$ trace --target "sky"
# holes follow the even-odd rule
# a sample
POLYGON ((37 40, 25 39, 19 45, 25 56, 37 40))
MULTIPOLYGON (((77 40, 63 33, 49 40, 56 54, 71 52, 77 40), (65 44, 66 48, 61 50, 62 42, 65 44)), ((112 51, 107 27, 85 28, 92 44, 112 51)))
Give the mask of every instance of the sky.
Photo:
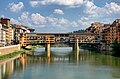
POLYGON ((45 32, 49 33, 50 32, 55 32, 59 33, 64 32, 70 32, 82 29, 85 29, 91 25, 91 23, 96 22, 107 23, 107 24, 111 23, 116 19, 120 19, 120 0, 0 0, 0 17, 10 18, 11 21, 10 22, 11 24, 15 24, 27 26, 31 28, 34 28, 36 32, 45 32))

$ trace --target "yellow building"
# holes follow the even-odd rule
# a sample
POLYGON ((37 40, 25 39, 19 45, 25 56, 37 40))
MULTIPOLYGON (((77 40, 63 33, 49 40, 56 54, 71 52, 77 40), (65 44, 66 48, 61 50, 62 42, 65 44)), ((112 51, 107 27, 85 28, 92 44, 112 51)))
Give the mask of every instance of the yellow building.
POLYGON ((27 46, 27 41, 28 43, 27 36, 27 35, 23 33, 21 33, 20 36, 20 46, 27 46))
POLYGON ((40 44, 44 44, 49 43, 54 44, 55 42, 55 36, 53 35, 41 35, 38 33, 21 33, 20 38, 20 45, 23 46, 31 45, 40 44))

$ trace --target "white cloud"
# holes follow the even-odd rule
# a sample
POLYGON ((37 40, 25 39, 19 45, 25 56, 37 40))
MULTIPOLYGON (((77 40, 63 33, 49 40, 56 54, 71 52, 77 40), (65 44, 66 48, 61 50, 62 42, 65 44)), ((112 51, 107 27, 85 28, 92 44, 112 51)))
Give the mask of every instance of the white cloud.
POLYGON ((55 9, 53 13, 56 14, 64 14, 63 10, 59 9, 55 9))
POLYGON ((19 18, 18 16, 18 20, 21 24, 33 27, 39 27, 37 26, 43 27, 45 25, 46 21, 46 17, 45 17, 38 13, 35 13, 29 14, 29 12, 23 12, 19 18))
POLYGON ((96 17, 98 16, 97 12, 96 11, 100 8, 96 6, 93 2, 89 1, 88 1, 84 4, 84 8, 86 8, 82 11, 86 14, 89 15, 96 17))
POLYGON ((29 12, 23 12, 22 14, 18 19, 22 21, 28 21, 29 19, 29 12))
MULTIPOLYGON (((77 19, 72 21, 63 17, 56 18, 54 15, 50 16, 44 16, 39 13, 35 13, 29 14, 29 12, 23 12, 21 16, 16 20, 12 18, 11 20, 13 23, 17 23, 17 24, 21 23, 21 24, 37 28, 39 28, 40 31, 43 32, 49 31, 54 32, 52 31, 57 32, 68 32, 81 29, 85 29, 85 28, 89 27, 92 22, 101 21, 99 22, 104 22, 104 21, 108 23, 110 20, 111 22, 120 16, 120 5, 117 4, 113 2, 109 3, 110 4, 106 3, 104 6, 100 7, 96 6, 92 1, 88 1, 88 0, 80 2, 79 0, 36 0, 38 1, 34 1, 32 2, 31 0, 31 5, 34 7, 40 5, 48 5, 55 4, 65 6, 71 7, 75 6, 73 7, 82 6, 80 7, 79 7, 82 14, 82 16, 80 16, 80 19, 77 19), (48 29, 50 30, 45 30, 48 29)), ((56 14, 64 14, 64 12, 60 9, 55 9, 53 13, 56 14)), ((76 16, 78 15, 73 15, 76 16)))
POLYGON ((90 15, 92 17, 102 17, 106 16, 104 17, 109 16, 110 18, 112 14, 113 15, 119 14, 120 10, 120 5, 117 4, 113 2, 112 2, 108 4, 107 2, 105 6, 101 7, 96 6, 93 2, 88 1, 85 5, 86 6, 84 12, 86 14, 90 15))
POLYGON ((31 15, 31 19, 33 23, 37 25, 38 24, 42 24, 46 23, 45 17, 40 15, 39 13, 34 13, 31 15))
POLYGON ((82 5, 84 1, 82 0, 33 0, 35 1, 30 1, 31 6, 34 6, 32 7, 39 5, 47 5, 54 4, 66 6, 72 7, 76 7, 81 5, 81 3, 82 5))
POLYGON ((69 22, 68 20, 64 18, 60 18, 58 21, 59 24, 67 25, 69 22))
MULTIPOLYGON (((41 29, 40 31, 43 32, 49 31, 50 32, 68 32, 81 29, 84 29, 90 26, 91 23, 94 22, 98 21, 102 22, 104 21, 108 23, 111 19, 112 22, 114 20, 120 16, 120 5, 117 4, 113 2, 109 3, 110 4, 106 3, 104 6, 100 7, 96 6, 93 2, 89 1, 86 1, 82 7, 84 7, 82 11, 84 14, 80 19, 71 21, 71 20, 64 18, 59 17, 59 18, 54 17, 54 15, 52 16, 43 16, 39 13, 34 13, 30 14, 27 12, 23 12, 21 16, 18 19, 18 23, 21 22, 19 23, 26 24, 28 26, 29 26, 41 29), (50 30, 45 30, 48 29, 50 30)), ((56 14, 64 14, 64 12, 63 11, 59 9, 55 9, 53 13, 56 14)), ((13 21, 17 23, 17 21, 13 19, 13 21)))
POLYGON ((51 17, 47 17, 48 22, 47 20, 48 23, 49 21, 49 26, 51 26, 51 28, 55 28, 53 30, 55 31, 56 29, 59 33, 59 31, 64 32, 70 31, 68 32, 72 31, 71 32, 74 30, 82 29, 87 25, 90 23, 84 22, 81 21, 81 23, 77 21, 71 21, 67 19, 63 18, 57 18, 51 17))
POLYGON ((21 25, 21 23, 17 20, 13 18, 10 19, 11 24, 16 24, 21 25))
POLYGON ((59 19, 57 18, 52 17, 48 16, 47 18, 46 16, 47 23, 53 26, 57 25, 59 21, 59 19))
POLYGON ((92 23, 93 22, 100 21, 101 22, 110 23, 114 20, 120 16, 120 12, 119 14, 120 10, 120 5, 116 4, 118 3, 112 2, 108 4, 107 2, 104 6, 100 7, 96 6, 93 2, 89 1, 88 1, 85 3, 84 3, 83 7, 84 5, 84 11, 83 9, 84 16, 82 16, 80 20, 84 23, 84 22, 88 22, 88 24, 92 23))
POLYGON ((2 14, 1 17, 4 18, 6 16, 2 14))
POLYGON ((19 22, 24 25, 33 26, 31 25, 31 21, 30 17, 29 12, 23 12, 20 17, 18 17, 19 22))
POLYGON ((78 20, 78 24, 82 26, 83 28, 85 26, 86 27, 90 26, 90 22, 82 21, 83 20, 78 20))
POLYGON ((22 10, 24 6, 23 2, 18 2, 20 3, 16 4, 13 2, 14 3, 10 3, 8 7, 10 8, 10 11, 15 12, 21 11, 22 10))
POLYGON ((120 12, 120 5, 117 4, 113 2, 112 2, 109 4, 107 3, 104 8, 105 8, 105 9, 107 12, 107 14, 118 13, 120 12))
POLYGON ((83 16, 82 15, 81 20, 88 21, 89 19, 89 17, 83 16))
POLYGON ((16 24, 28 26, 32 28, 36 28, 37 32, 38 30, 37 31, 38 28, 41 29, 40 32, 49 32, 47 31, 52 32, 54 31, 55 32, 69 32, 67 31, 71 32, 70 31, 76 30, 82 25, 78 23, 80 22, 75 21, 71 21, 67 19, 63 18, 57 18, 50 16, 42 16, 41 14, 37 13, 28 14, 30 13, 28 12, 23 12, 19 18, 18 16, 18 20, 17 20, 13 18, 11 18, 11 22, 12 24, 16 24), (45 30, 48 29, 50 30, 45 30))
POLYGON ((56 26, 62 26, 60 27, 68 25, 70 23, 69 20, 68 20, 64 18, 56 18, 48 16, 47 18, 46 16, 47 23, 49 23, 49 25, 56 26))
POLYGON ((47 21, 47 22, 51 23, 55 23, 58 19, 53 17, 46 17, 47 21))
POLYGON ((76 22, 74 21, 70 23, 72 26, 73 27, 78 27, 80 25, 76 22))
POLYGON ((39 2, 37 1, 30 1, 30 3, 32 7, 37 6, 39 2))

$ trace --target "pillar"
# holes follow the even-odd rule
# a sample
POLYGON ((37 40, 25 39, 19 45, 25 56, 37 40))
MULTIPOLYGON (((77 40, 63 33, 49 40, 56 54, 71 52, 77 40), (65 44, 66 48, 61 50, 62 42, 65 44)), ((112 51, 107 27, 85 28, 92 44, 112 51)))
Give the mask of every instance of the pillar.
POLYGON ((6 63, 4 63, 3 66, 3 70, 2 74, 5 75, 6 71, 6 63))
POLYGON ((15 72, 14 71, 14 60, 11 60, 11 73, 15 72))
POLYGON ((75 44, 73 46, 73 51, 79 51, 79 41, 80 40, 76 39, 75 44))
POLYGON ((49 43, 47 44, 46 45, 45 49, 47 53, 47 57, 50 57, 50 44, 49 43))
POLYGON ((80 50, 76 51, 76 59, 78 63, 79 60, 79 51, 80 50))
POLYGON ((2 79, 2 68, 0 63, 0 79, 2 79))

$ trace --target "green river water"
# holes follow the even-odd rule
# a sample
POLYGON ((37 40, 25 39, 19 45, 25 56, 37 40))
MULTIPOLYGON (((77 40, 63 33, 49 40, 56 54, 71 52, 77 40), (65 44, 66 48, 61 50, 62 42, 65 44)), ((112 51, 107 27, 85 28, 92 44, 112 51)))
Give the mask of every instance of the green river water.
POLYGON ((88 51, 80 49, 80 52, 74 52, 73 53, 72 48, 67 47, 63 47, 61 48, 51 48, 51 58, 47 58, 45 55, 45 53, 44 48, 37 48, 33 54, 34 55, 29 55, 23 58, 22 57, 13 59, 11 60, 0 64, 0 79, 120 79, 120 58, 112 57, 114 56, 105 55, 88 51))

